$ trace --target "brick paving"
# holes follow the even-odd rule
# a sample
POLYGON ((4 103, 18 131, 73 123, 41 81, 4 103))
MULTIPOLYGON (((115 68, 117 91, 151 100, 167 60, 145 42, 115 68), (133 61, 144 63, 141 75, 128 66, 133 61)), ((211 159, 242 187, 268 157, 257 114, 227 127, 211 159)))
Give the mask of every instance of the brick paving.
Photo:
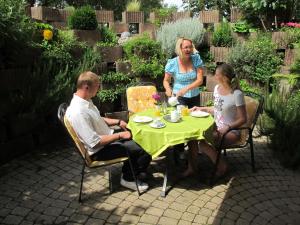
POLYGON ((18 158, 0 167, 0 224, 85 224, 89 225, 114 224, 159 224, 166 225, 211 224, 215 225, 222 224, 245 224, 293 225, 300 224, 300 172, 285 169, 278 162, 267 147, 266 138, 255 138, 255 146, 257 173, 252 173, 250 163, 250 154, 248 149, 229 151, 226 157, 231 169, 229 176, 220 181, 213 187, 207 186, 207 179, 211 165, 205 156, 199 156, 199 163, 200 171, 198 175, 178 182, 165 198, 159 197, 163 178, 164 159, 153 161, 150 168, 153 173, 153 178, 149 183, 151 187, 149 191, 138 197, 136 192, 125 189, 119 185, 120 171, 120 165, 113 166, 113 179, 114 193, 109 194, 108 187, 108 175, 105 169, 92 170, 85 177, 83 204, 77 203, 80 181, 81 160, 73 147, 64 147, 49 149, 41 149, 18 158))

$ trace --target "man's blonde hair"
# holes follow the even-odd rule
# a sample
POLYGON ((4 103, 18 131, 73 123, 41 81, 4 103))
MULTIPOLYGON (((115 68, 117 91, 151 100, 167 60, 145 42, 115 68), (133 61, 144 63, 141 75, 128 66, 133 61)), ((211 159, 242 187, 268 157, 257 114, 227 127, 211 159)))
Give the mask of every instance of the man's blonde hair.
POLYGON ((91 87, 91 86, 100 82, 100 79, 98 75, 90 71, 86 71, 82 73, 81 73, 78 78, 77 83, 77 89, 79 89, 83 87, 85 85, 89 86, 87 87, 91 87))
POLYGON ((192 45, 192 51, 194 54, 198 52, 195 47, 192 40, 187 38, 181 37, 177 40, 175 50, 175 52, 181 59, 183 56, 182 49, 181 49, 183 41, 190 41, 192 45))

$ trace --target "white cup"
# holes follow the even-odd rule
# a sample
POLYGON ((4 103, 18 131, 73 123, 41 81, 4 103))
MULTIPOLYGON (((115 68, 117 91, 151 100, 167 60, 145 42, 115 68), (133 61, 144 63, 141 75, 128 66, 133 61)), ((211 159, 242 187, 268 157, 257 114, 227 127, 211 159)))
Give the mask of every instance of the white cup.
POLYGON ((174 106, 178 104, 178 101, 176 96, 173 96, 169 98, 168 101, 168 102, 170 106, 174 106))
POLYGON ((172 122, 177 122, 179 120, 180 116, 177 110, 173 110, 171 113, 171 118, 170 118, 172 122))

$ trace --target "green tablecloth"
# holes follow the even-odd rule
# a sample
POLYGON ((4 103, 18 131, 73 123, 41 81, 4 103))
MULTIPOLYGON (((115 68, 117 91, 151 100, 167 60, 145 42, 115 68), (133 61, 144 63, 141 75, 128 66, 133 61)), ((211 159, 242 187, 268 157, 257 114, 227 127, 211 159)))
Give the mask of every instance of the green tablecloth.
POLYGON ((154 111, 155 110, 151 109, 146 111, 134 114, 129 120, 128 127, 132 131, 133 140, 137 143, 154 158, 158 156, 165 150, 169 147, 179 144, 184 143, 190 140, 199 140, 204 139, 203 132, 207 130, 214 122, 213 118, 210 116, 202 118, 197 118, 190 116, 183 116, 182 121, 178 123, 174 123, 168 122, 161 118, 161 119, 166 125, 166 127, 158 129, 153 128, 149 126, 149 123, 137 123, 132 121, 132 118, 136 115, 142 115, 149 116, 154 118, 154 111))

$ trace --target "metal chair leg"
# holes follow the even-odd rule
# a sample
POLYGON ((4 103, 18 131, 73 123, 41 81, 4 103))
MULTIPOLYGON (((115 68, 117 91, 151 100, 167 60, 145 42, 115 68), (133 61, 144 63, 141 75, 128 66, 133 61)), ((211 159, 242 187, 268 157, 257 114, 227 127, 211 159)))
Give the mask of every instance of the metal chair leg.
POLYGON ((130 166, 131 172, 135 181, 136 186, 139 197, 141 194, 141 193, 138 186, 137 178, 135 174, 131 160, 128 152, 127 152, 129 164, 130 166))
POLYGON ((250 143, 249 141, 250 147, 251 157, 251 161, 252 171, 255 172, 256 172, 255 166, 254 153, 253 142, 252 135, 250 132, 250 138, 249 136, 250 143))
POLYGON ((113 192, 112 180, 112 176, 111 172, 112 174, 111 168, 110 166, 108 170, 109 176, 109 190, 111 195, 113 192))
POLYGON ((211 187, 214 183, 214 180, 215 176, 218 166, 219 163, 222 150, 221 148, 220 150, 218 150, 217 158, 212 172, 210 182, 211 187))
POLYGON ((82 192, 83 182, 85 170, 85 163, 83 160, 83 165, 81 173, 81 182, 80 187, 79 198, 78 200, 81 204, 82 200, 81 198, 82 192))

